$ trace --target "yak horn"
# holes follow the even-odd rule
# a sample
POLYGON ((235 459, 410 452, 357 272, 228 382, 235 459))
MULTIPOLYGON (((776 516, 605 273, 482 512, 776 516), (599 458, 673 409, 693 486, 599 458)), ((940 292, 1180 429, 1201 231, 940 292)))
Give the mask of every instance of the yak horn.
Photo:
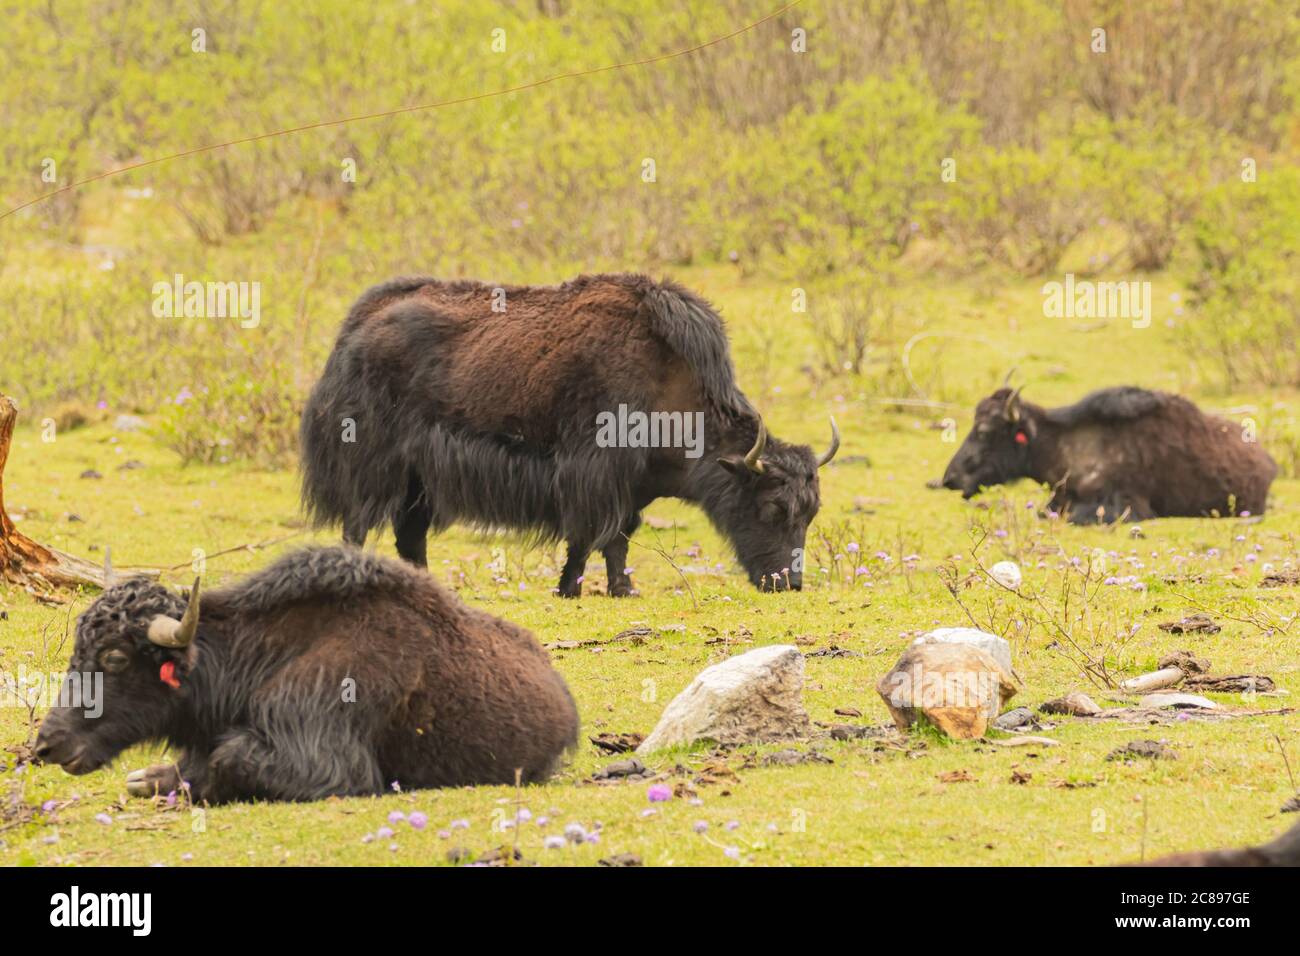
POLYGON ((1018 400, 1023 387, 1022 385, 1009 395, 1004 406, 1004 417, 1008 420, 1014 422, 1018 421, 1020 416, 1019 413, 1018 400))
POLYGON ((185 648, 192 642, 196 634, 199 619, 200 597, 200 579, 196 577, 183 617, 180 621, 165 615, 156 615, 148 628, 148 638, 153 643, 168 648, 185 648))
POLYGON ((118 582, 118 577, 112 566, 111 559, 111 546, 106 546, 105 550, 103 574, 104 574, 104 589, 106 590, 115 586, 118 582))
POLYGON ((1010 383, 1018 368, 1013 366, 1008 372, 1002 385, 1003 388, 1009 387, 1010 383))
POLYGON ((755 444, 745 456, 744 460, 747 467, 753 472, 760 475, 764 473, 765 467, 760 458, 766 446, 767 436, 765 425, 760 417, 755 444))
POLYGON ((835 456, 840 446, 840 434, 833 415, 830 420, 832 435, 831 443, 828 449, 818 460, 817 464, 819 468, 829 463, 835 456))

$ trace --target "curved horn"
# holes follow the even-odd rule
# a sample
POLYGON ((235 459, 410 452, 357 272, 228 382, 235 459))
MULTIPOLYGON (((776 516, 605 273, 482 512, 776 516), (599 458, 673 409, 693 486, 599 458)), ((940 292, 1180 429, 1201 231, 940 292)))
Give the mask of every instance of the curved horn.
POLYGON ((1018 421, 1020 416, 1019 411, 1018 402, 1023 385, 1013 391, 1008 397, 1005 403, 1003 411, 1006 419, 1013 422, 1018 421))
POLYGON ((1008 372, 1001 387, 1009 387, 1010 383, 1018 368, 1013 366, 1008 372))
POLYGON ((830 420, 832 435, 831 443, 828 449, 818 460, 817 464, 819 468, 829 463, 835 456, 840 446, 840 434, 833 415, 830 420))
POLYGON ((756 474, 763 474, 766 468, 760 458, 765 449, 767 441, 767 434, 764 422, 759 418, 758 431, 754 446, 745 456, 744 460, 747 467, 756 474))
POLYGON ((148 638, 153 643, 168 648, 185 648, 192 642, 197 632, 200 610, 200 579, 196 577, 183 617, 180 621, 165 615, 156 615, 148 628, 148 638))
POLYGON ((115 586, 118 582, 118 578, 112 566, 111 559, 111 546, 106 546, 105 550, 103 574, 104 574, 104 589, 106 590, 115 586))

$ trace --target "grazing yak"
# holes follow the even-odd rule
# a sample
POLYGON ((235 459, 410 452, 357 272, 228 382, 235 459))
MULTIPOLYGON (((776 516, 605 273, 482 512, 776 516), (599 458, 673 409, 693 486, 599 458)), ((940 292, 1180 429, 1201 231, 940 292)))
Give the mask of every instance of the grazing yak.
POLYGON ((805 531, 820 506, 817 469, 832 459, 840 441, 832 419, 832 444, 824 455, 775 439, 737 386, 722 320, 708 304, 680 286, 633 274, 584 276, 557 286, 493 286, 478 282, 405 277, 370 289, 353 305, 304 411, 301 429, 304 504, 317 525, 342 524, 345 541, 361 546, 370 530, 391 524, 400 556, 420 567, 426 566, 426 535, 460 520, 480 528, 522 530, 537 540, 565 540, 569 548, 557 591, 564 597, 578 597, 588 555, 598 548, 605 555, 609 594, 623 597, 633 590, 626 568, 628 543, 647 504, 662 496, 696 502, 731 543, 752 584, 761 589, 800 589, 805 531))
POLYGON ((977 405, 973 429, 947 467, 942 484, 970 498, 982 488, 1026 477, 1052 488, 1051 509, 1080 524, 1177 516, 1220 516, 1263 513, 1277 465, 1263 449, 1245 438, 1239 425, 1204 413, 1181 396, 1133 387, 1116 387, 1095 391, 1073 405, 1049 409, 1021 400, 1020 391, 1003 387, 977 405))
POLYGON ((304 549, 231 586, 203 594, 201 613, 198 581, 186 601, 161 585, 136 578, 110 587, 79 617, 68 681, 100 671, 104 676, 97 713, 80 708, 71 684, 41 723, 35 754, 75 775, 94 771, 136 742, 165 741, 180 752, 177 763, 132 772, 127 789, 136 796, 178 790, 184 780, 194 801, 312 800, 334 795, 380 794, 396 784, 406 789, 468 785, 542 781, 577 741, 578 717, 567 687, 529 631, 462 604, 427 575, 400 562, 341 547, 304 549))

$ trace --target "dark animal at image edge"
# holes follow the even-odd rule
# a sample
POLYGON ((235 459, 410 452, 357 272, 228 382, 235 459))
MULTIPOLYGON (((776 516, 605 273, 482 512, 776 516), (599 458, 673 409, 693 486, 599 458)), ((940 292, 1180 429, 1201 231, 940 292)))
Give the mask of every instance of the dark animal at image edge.
POLYGON ((304 504, 317 525, 342 524, 345 541, 361 546, 370 531, 391 524, 400 556, 425 567, 427 534, 462 521, 482 529, 514 529, 540 540, 565 540, 569 547, 558 590, 562 596, 578 596, 588 555, 598 548, 605 555, 610 595, 625 596, 633 590, 626 568, 628 545, 646 505, 663 496, 697 502, 732 545, 752 584, 763 589, 801 588, 804 535, 820 504, 817 471, 839 448, 833 420, 831 449, 819 457, 807 446, 787 444, 770 435, 736 383, 723 322, 708 304, 679 286, 638 275, 595 275, 554 286, 495 287, 481 282, 404 278, 370 289, 353 305, 304 413, 301 431, 304 504), (607 448, 597 446, 597 415, 620 407, 647 413, 703 414, 703 454, 692 459, 683 448, 607 448), (504 311, 492 311, 498 287, 504 295, 504 311))
POLYGON ((470 785, 544 781, 577 742, 578 716, 568 688, 530 632, 463 604, 427 575, 400 562, 341 546, 300 550, 232 586, 184 599, 161 585, 136 578, 110 587, 79 617, 69 674, 104 672, 102 714, 93 717, 80 707, 56 706, 44 717, 36 744, 37 757, 77 775, 92 772, 135 743, 162 740, 178 750, 177 763, 134 772, 127 785, 133 795, 165 794, 188 782, 194 801, 303 800, 387 792, 394 781, 405 789, 470 785))
POLYGON ((942 485, 970 498, 984 488, 1026 477, 1051 488, 1050 508, 1081 524, 1162 517, 1261 514, 1265 509, 1268 491, 1278 469, 1274 461, 1259 445, 1245 440, 1240 425, 1205 413, 1181 396, 1131 387, 1117 387, 1095 391, 1074 405, 1048 409, 1023 400, 1019 392, 1003 387, 977 405, 974 427, 947 467, 942 485))
POLYGON ((1287 831, 1268 843, 1252 847, 1180 853, 1163 857, 1140 864, 1129 864, 1135 866, 1166 867, 1300 867, 1300 823, 1296 823, 1287 831))

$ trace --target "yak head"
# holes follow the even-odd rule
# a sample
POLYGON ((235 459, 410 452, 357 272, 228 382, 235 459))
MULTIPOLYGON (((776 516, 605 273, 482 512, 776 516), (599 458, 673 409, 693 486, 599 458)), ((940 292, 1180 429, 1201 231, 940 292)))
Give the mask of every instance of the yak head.
POLYGON ((787 444, 769 436, 760 418, 754 443, 746 453, 717 457, 723 483, 709 510, 711 518, 729 538, 752 584, 761 590, 801 590, 806 532, 820 507, 818 469, 829 462, 837 452, 840 440, 835 421, 831 419, 832 439, 829 449, 819 457, 807 446, 787 444))
POLYGON ((137 578, 113 585, 110 566, 106 563, 110 587, 78 618, 73 655, 57 703, 43 717, 34 752, 43 762, 56 763, 71 774, 84 774, 103 766, 128 747, 142 741, 164 739, 181 717, 182 680, 193 663, 199 612, 199 583, 197 579, 187 602, 160 585, 137 578))
POLYGON ((948 465, 942 483, 945 488, 962 491, 963 498, 969 499, 982 488, 1005 483, 1030 475, 1030 442, 1037 433, 1034 407, 1021 404, 1020 389, 1013 390, 1003 387, 977 405, 973 428, 948 465))

